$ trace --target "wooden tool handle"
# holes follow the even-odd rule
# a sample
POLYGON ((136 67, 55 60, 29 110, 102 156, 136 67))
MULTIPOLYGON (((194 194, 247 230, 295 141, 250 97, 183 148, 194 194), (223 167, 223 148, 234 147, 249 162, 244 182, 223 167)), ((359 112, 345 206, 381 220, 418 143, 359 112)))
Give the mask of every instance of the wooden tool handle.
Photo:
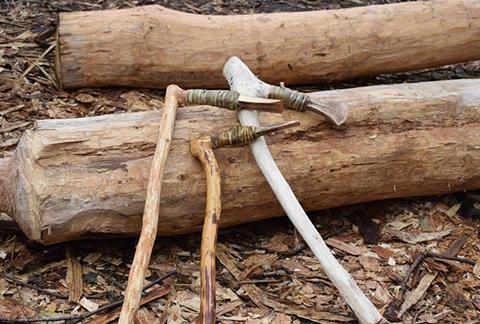
POLYGON ((173 135, 174 127, 178 105, 177 92, 182 90, 179 87, 172 85, 167 88, 165 99, 165 105, 161 122, 156 148, 153 159, 148 182, 144 212, 142 222, 142 230, 130 271, 128 284, 125 294, 125 298, 119 320, 119 324, 128 324, 133 323, 133 318, 135 313, 139 307, 143 283, 157 233, 158 222, 160 207, 160 200, 162 185, 162 181, 169 150, 173 135))
POLYGON ((210 140, 206 138, 192 141, 190 150, 193 156, 195 156, 201 163, 205 172, 207 183, 207 196, 204 223, 202 232, 201 255, 201 288, 200 311, 200 323, 205 324, 215 324, 215 282, 216 274, 215 269, 216 245, 218 226, 220 220, 221 210, 221 188, 220 184, 221 180, 219 168, 213 150, 210 140))

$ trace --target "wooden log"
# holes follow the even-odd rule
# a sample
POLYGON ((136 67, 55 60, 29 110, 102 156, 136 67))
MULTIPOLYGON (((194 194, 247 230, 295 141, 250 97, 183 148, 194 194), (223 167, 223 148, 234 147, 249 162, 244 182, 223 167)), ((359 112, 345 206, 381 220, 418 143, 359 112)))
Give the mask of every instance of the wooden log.
POLYGON ((270 83, 305 84, 437 66, 476 59, 480 59, 480 2, 476 0, 434 0, 321 11, 224 16, 195 15, 171 10, 158 6, 149 6, 118 10, 66 13, 60 14, 57 43, 56 67, 58 82, 63 87, 121 86, 164 87, 170 84, 177 84, 182 87, 228 87, 222 75, 223 64, 232 56, 239 56, 260 79, 270 83))
MULTIPOLYGON (((316 99, 334 102, 345 102, 350 108, 349 120, 335 131, 321 118, 313 114, 287 110, 281 114, 259 113, 261 124, 280 123, 286 120, 298 120, 303 124, 295 129, 285 130, 267 139, 272 155, 305 210, 309 211, 387 198, 431 195, 480 188, 480 80, 454 80, 409 84, 404 84, 329 91, 312 94, 316 99)), ((100 116, 87 118, 38 121, 34 130, 28 132, 21 138, 14 158, 1 161, 0 195, 10 199, 0 200, 2 211, 8 211, 31 239, 47 244, 86 237, 98 237, 102 235, 136 235, 140 232, 147 182, 162 112, 147 112, 100 116)), ((189 141, 203 134, 226 129, 237 121, 235 113, 205 106, 179 108, 170 154, 171 162, 166 167, 162 193, 159 235, 167 235, 197 231, 202 227, 206 193, 204 176, 201 167, 189 153, 189 141)), ((223 189, 222 227, 283 215, 282 210, 247 147, 217 149, 216 156, 222 167, 223 189)))

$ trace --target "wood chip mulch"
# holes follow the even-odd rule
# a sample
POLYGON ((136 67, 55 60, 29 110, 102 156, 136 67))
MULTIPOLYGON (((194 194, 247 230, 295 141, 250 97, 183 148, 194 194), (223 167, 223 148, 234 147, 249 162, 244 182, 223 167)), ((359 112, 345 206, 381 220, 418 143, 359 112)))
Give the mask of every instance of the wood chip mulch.
MULTIPOLYGON (((353 206, 314 213, 312 219, 338 259, 382 313, 393 322, 420 323, 480 323, 480 194, 473 192, 425 199, 395 200, 353 206)), ((217 316, 221 323, 355 323, 354 315, 327 278, 321 267, 288 220, 281 218, 221 230, 219 234, 217 269, 217 316)), ((71 1, 57 0, 53 1, 1 1, 0 7, 0 157, 10 156, 22 134, 33 127, 36 119, 79 117, 162 108, 164 91, 159 90, 133 89, 81 89, 69 92, 56 90, 53 68, 54 38, 57 13, 61 11, 94 10, 150 4, 154 1, 71 1)), ((73 242, 46 247, 30 242, 13 228, 5 215, 0 216, 0 321, 15 323, 29 322, 33 319, 61 323, 107 323, 116 321, 134 251, 136 239, 124 239, 73 242)), ((145 285, 142 306, 136 317, 136 323, 187 323, 197 319, 199 308, 199 259, 200 234, 157 239, 145 285)), ((256 1, 252 0, 170 1, 154 2, 176 9, 197 13, 225 14, 334 8, 400 1, 327 1, 256 1)), ((391 83, 475 77, 480 77, 480 62, 473 62, 437 69, 383 76, 309 88, 313 90, 391 83)))

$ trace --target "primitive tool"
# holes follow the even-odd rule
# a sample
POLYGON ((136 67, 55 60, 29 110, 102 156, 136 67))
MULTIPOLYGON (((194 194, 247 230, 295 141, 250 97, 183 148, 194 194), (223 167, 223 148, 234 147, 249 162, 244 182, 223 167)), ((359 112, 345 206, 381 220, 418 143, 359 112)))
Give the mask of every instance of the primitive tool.
MULTIPOLYGON (((315 227, 310 220, 274 161, 263 138, 260 138, 250 144, 251 150, 259 167, 266 178, 280 203, 299 233, 318 259, 328 277, 337 288, 342 296, 353 311, 361 323, 374 324, 380 322, 383 318, 373 304, 363 293, 350 275, 338 262, 331 253, 315 227)), ((272 91, 271 86, 258 79, 238 57, 231 57, 224 66, 224 76, 229 82, 231 90, 236 91, 243 95, 263 97, 269 96, 272 91)), ((242 125, 251 126, 259 126, 256 112, 242 109, 238 114, 242 125)), ((282 96, 280 90, 278 97, 282 96)))
POLYGON ((201 104, 215 106, 235 110, 247 109, 262 110, 281 112, 283 107, 299 111, 309 111, 323 116, 328 122, 337 126, 342 124, 346 121, 348 114, 348 108, 346 104, 341 102, 332 102, 317 100, 305 93, 287 88, 283 86, 274 86, 257 79, 265 90, 268 98, 244 96, 235 91, 223 90, 205 90, 201 89, 189 90, 184 90, 181 92, 182 100, 185 104, 190 105, 194 104, 201 105, 201 104), (281 101, 274 103, 272 99, 281 101))
POLYGON ((348 112, 348 108, 346 104, 341 102, 323 102, 319 100, 316 100, 305 93, 287 88, 282 85, 278 86, 271 85, 259 80, 268 91, 268 98, 278 99, 282 100, 286 108, 302 111, 309 111, 321 115, 329 122, 337 126, 341 125, 347 120, 348 112))
POLYGON ((250 143, 261 136, 277 131, 299 125, 299 121, 292 121, 281 124, 265 127, 243 126, 239 125, 235 126, 224 132, 206 135, 192 141, 190 147, 191 154, 201 162, 206 176, 207 184, 207 195, 201 247, 201 266, 200 264, 201 275, 200 323, 205 324, 211 324, 215 323, 215 281, 216 275, 215 271, 216 243, 218 228, 221 216, 221 177, 218 163, 215 157, 213 150, 219 148, 232 145, 242 145, 250 143))
POLYGON ((202 104, 215 106, 232 110, 236 110, 243 107, 256 108, 263 110, 269 110, 280 113, 283 109, 282 101, 274 99, 252 98, 241 96, 236 92, 225 90, 184 90, 175 85, 171 85, 166 88, 165 103, 155 152, 152 163, 148 184, 140 237, 130 271, 125 297, 119 320, 119 324, 129 324, 133 322, 134 315, 139 306, 143 283, 157 232, 162 182, 164 171, 173 134, 177 108, 182 104, 187 105, 202 104))

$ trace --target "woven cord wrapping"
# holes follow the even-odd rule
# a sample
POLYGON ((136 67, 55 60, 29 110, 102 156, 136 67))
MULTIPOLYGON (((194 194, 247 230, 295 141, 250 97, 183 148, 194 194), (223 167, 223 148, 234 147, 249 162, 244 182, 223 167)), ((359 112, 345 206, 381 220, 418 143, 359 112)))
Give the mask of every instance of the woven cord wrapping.
POLYGON ((210 137, 213 149, 214 149, 230 145, 244 144, 249 143, 253 141, 258 137, 255 131, 255 126, 247 126, 235 125, 226 131, 210 135, 210 137))
POLYGON ((236 110, 238 106, 239 93, 234 91, 224 90, 212 90, 197 89, 193 90, 186 90, 186 101, 187 105, 206 105, 219 107, 224 108, 231 110, 236 110))
POLYGON ((285 107, 296 110, 301 111, 305 110, 309 100, 309 96, 303 93, 283 87, 277 86, 271 86, 270 91, 268 97, 271 99, 280 99, 284 103, 285 107))

